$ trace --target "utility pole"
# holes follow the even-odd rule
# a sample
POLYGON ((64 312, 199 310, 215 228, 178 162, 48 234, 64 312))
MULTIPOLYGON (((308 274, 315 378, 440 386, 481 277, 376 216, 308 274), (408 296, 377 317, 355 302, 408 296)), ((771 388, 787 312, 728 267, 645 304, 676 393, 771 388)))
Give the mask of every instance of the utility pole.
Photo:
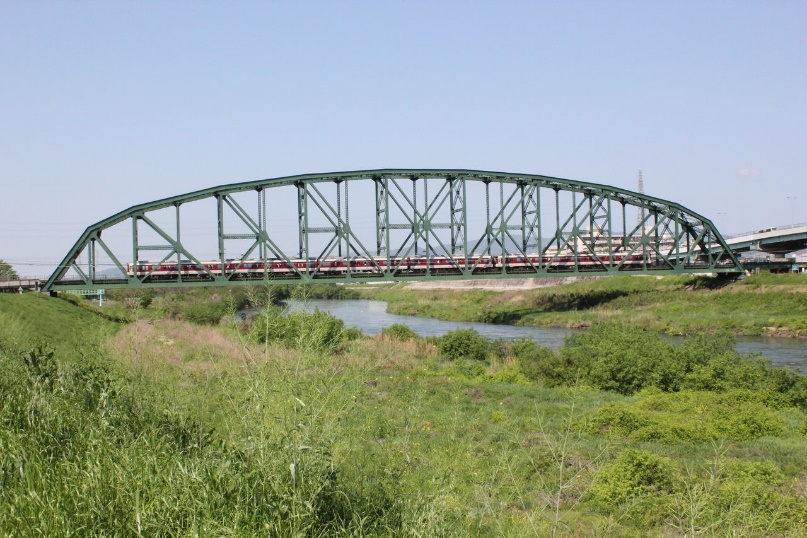
MULTIPOLYGON (((642 172, 640 169, 638 172, 638 193, 642 195, 644 194, 644 184, 642 172)), ((645 210, 642 206, 639 210, 637 214, 637 226, 642 226, 645 218, 645 210)))
MULTIPOLYGON (((646 227, 645 224, 645 208, 641 207, 637 214, 637 226, 639 229, 639 239, 642 244, 642 255, 645 265, 648 259, 647 247, 644 236, 646 227)), ((640 195, 644 195, 644 183, 641 169, 638 172, 638 191, 640 195)))

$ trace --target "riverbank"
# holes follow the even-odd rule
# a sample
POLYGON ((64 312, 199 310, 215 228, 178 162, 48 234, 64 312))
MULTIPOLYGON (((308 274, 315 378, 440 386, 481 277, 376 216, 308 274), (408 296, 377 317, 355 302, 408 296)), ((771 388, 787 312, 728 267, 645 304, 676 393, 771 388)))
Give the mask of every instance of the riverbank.
POLYGON ((253 326, 158 317, 161 308, 129 302, 130 323, 114 323, 76 301, 25 294, 0 298, 0 477, 3 484, 0 535, 79 535, 89 528, 101 535, 187 536, 192 534, 296 536, 590 536, 663 537, 712 532, 746 536, 803 536, 807 459, 807 391, 800 377, 733 352, 726 336, 694 338, 678 348, 638 328, 608 323, 580 334, 557 353, 525 341, 507 345, 482 339, 469 330, 437 338, 418 338, 400 326, 372 338, 355 333, 321 313, 283 321, 278 310, 267 309, 253 326))
POLYGON ((424 288, 424 284, 384 287, 356 287, 362 297, 386 301, 391 314, 422 316, 451 321, 471 321, 545 327, 584 328, 601 321, 616 320, 671 335, 680 335, 727 330, 737 335, 754 336, 807 337, 807 278, 803 275, 777 275, 764 273, 736 282, 724 283, 712 278, 683 276, 647 277, 624 276, 578 281, 556 286, 497 290, 462 287, 455 289, 424 288))

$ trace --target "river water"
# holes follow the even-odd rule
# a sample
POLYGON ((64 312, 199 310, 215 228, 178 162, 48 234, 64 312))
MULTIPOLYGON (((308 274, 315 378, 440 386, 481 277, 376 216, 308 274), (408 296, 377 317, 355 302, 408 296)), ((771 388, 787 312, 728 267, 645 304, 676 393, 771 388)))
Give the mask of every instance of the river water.
MULTIPOLYGON (((344 321, 347 327, 355 327, 367 335, 377 334, 384 328, 396 323, 409 326, 413 331, 422 336, 440 336, 448 332, 459 329, 473 329, 489 339, 514 339, 524 337, 531 338, 537 343, 556 350, 561 347, 566 337, 576 331, 570 329, 530 327, 467 322, 444 321, 428 318, 390 314, 386 312, 387 303, 381 301, 365 300, 310 300, 304 303, 297 301, 288 301, 288 309, 313 311, 317 309, 328 312, 344 321)), ((807 340, 794 338, 746 337, 736 337, 736 349, 743 354, 754 352, 761 354, 775 365, 798 369, 803 372, 807 372, 807 340)), ((679 337, 669 337, 674 341, 681 341, 679 337)))

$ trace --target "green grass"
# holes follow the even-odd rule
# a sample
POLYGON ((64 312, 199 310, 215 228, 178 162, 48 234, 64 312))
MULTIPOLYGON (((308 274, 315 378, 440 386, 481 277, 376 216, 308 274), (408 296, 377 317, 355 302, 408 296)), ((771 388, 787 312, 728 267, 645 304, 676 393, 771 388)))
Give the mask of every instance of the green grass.
POLYGON ((86 350, 97 349, 103 341, 118 330, 122 323, 117 317, 105 315, 99 315, 89 301, 76 297, 54 299, 40 294, 27 293, 25 294, 0 294, 0 341, 16 349, 32 347, 41 344, 47 344, 56 348, 63 359, 78 360, 86 350))
POLYGON ((580 282, 548 288, 500 292, 476 290, 417 290, 404 287, 382 288, 357 288, 364 296, 389 302, 388 311, 394 314, 423 316, 456 321, 471 321, 536 326, 580 328, 605 320, 612 319, 675 335, 727 329, 739 335, 773 334, 791 336, 807 336, 807 277, 803 275, 775 275, 764 273, 725 286, 707 277, 674 276, 661 278, 620 276, 580 282))
POLYGON ((195 325, 180 320, 140 321, 120 327, 72 303, 26 295, 13 299, 1 298, 3 328, 0 345, 0 535, 269 536, 551 536, 802 535, 807 451, 803 431, 807 417, 802 409, 764 407, 776 427, 771 434, 740 440, 654 441, 596 423, 602 409, 620 408, 666 428, 695 421, 701 406, 716 405, 707 393, 666 396, 653 391, 624 396, 578 384, 553 388, 510 375, 518 362, 506 352, 491 350, 480 375, 465 376, 457 364, 441 358, 434 341, 385 335, 343 342, 332 352, 322 353, 272 342, 255 344, 231 327, 195 325), (21 355, 43 338, 57 351, 26 362, 21 355), (72 326, 107 339, 106 344, 87 349, 72 326), (63 359, 62 349, 80 352, 80 361, 63 359), (626 485, 621 476, 643 477, 626 485), (16 338, 21 325, 28 340, 16 338))

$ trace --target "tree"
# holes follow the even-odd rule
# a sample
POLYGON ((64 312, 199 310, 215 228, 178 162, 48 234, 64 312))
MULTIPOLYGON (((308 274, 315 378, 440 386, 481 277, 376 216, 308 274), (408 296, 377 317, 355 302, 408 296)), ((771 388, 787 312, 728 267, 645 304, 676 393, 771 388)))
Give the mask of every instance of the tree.
POLYGON ((0 259, 0 279, 12 280, 18 278, 17 272, 13 269, 11 265, 7 263, 0 259))

